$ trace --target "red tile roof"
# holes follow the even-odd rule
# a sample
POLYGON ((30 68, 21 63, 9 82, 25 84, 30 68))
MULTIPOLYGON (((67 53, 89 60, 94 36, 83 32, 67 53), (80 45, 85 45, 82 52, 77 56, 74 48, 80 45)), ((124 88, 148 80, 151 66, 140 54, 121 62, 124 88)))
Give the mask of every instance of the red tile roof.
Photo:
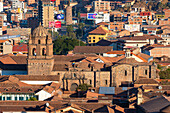
POLYGON ((85 53, 83 54, 90 53, 95 53, 93 54, 98 53, 105 53, 112 50, 112 46, 75 46, 74 50, 72 51, 75 53, 85 53))
POLYGON ((103 29, 100 25, 100 27, 98 27, 92 31, 88 33, 91 34, 101 34, 105 35, 105 34, 109 33, 109 30, 107 30, 103 29))
POLYGON ((110 51, 108 52, 106 53, 108 54, 125 54, 125 51, 110 51))
POLYGON ((22 44, 20 45, 14 45, 12 51, 15 52, 28 52, 28 48, 27 44, 22 44))
POLYGON ((125 36, 118 39, 120 40, 141 40, 152 39, 163 40, 163 39, 157 36, 153 35, 144 35, 142 36, 133 36, 129 37, 131 36, 125 36))

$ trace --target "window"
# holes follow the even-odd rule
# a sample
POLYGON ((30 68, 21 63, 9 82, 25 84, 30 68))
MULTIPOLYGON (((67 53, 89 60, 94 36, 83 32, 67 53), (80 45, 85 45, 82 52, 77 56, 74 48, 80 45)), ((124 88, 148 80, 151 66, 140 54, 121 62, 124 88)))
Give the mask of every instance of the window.
POLYGON ((6 100, 4 96, 3 99, 4 100, 6 100))
POLYGON ((73 77, 76 77, 76 74, 74 72, 73 77))
POLYGON ((105 80, 105 85, 107 85, 107 80, 105 80))
POLYGON ((92 80, 90 80, 90 84, 92 84, 92 80))
POLYGON ((46 54, 46 49, 44 47, 42 50, 42 55, 45 56, 46 54))
POLYGON ((38 44, 40 44, 40 40, 38 40, 38 44))
POLYGON ((26 97, 26 100, 30 99, 28 98, 30 97, 26 97))
POLYGON ((147 70, 145 70, 145 75, 147 75, 147 70))
POLYGON ((2 100, 2 96, 0 96, 0 100, 2 100))
POLYGON ((24 97, 19 97, 19 100, 24 100, 24 97))
POLYGON ((95 37, 92 38, 95 39, 95 37))
POLYGON ((92 41, 95 42, 95 40, 92 41))
POLYGON ((11 96, 10 98, 8 95, 7 100, 11 100, 11 96))
POLYGON ((88 41, 91 42, 91 40, 88 41))
POLYGON ((127 71, 125 69, 125 76, 127 76, 127 71))
POLYGON ((91 37, 88 38, 91 39, 91 37))
POLYGON ((16 95, 15 100, 18 100, 18 97, 16 95))
POLYGON ((36 50, 37 49, 33 48, 32 53, 33 56, 36 56, 36 50))

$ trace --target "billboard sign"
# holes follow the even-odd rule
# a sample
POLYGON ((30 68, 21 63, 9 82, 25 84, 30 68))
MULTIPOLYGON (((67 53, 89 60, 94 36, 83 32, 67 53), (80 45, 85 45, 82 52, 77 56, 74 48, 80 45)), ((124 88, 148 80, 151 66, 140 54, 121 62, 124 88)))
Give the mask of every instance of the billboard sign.
POLYGON ((61 28, 61 21, 57 21, 53 22, 55 21, 50 21, 49 24, 49 28, 61 28))
POLYGON ((125 24, 125 29, 131 32, 136 31, 140 31, 140 25, 138 24, 125 24))
POLYGON ((89 13, 88 12, 87 17, 88 20, 92 20, 96 19, 97 13, 89 13))
POLYGON ((55 22, 54 21, 50 21, 49 24, 49 28, 53 28, 55 26, 55 22))
POLYGON ((56 21, 55 24, 55 28, 61 28, 61 21, 56 21))
POLYGON ((63 20, 64 18, 64 14, 56 14, 54 18, 57 20, 63 20))

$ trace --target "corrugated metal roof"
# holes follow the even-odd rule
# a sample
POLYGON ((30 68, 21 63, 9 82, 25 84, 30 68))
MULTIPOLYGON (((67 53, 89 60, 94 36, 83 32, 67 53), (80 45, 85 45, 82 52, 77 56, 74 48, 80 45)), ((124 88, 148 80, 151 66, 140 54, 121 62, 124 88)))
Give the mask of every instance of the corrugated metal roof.
POLYGON ((99 94, 115 94, 115 87, 100 87, 99 90, 99 94))

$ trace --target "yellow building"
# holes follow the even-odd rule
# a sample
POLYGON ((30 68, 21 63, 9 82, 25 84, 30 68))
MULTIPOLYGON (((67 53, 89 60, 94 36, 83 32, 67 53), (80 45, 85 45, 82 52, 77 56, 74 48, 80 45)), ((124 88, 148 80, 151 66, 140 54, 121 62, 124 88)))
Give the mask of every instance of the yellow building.
POLYGON ((108 30, 108 28, 101 26, 97 27, 97 28, 90 32, 89 33, 89 34, 87 38, 88 40, 88 44, 91 45, 95 45, 95 43, 96 43, 102 39, 107 39, 108 36, 112 34, 112 31, 108 30))
POLYGON ((159 18, 164 18, 165 16, 165 14, 163 13, 157 13, 155 14, 156 18, 161 19, 159 18))

